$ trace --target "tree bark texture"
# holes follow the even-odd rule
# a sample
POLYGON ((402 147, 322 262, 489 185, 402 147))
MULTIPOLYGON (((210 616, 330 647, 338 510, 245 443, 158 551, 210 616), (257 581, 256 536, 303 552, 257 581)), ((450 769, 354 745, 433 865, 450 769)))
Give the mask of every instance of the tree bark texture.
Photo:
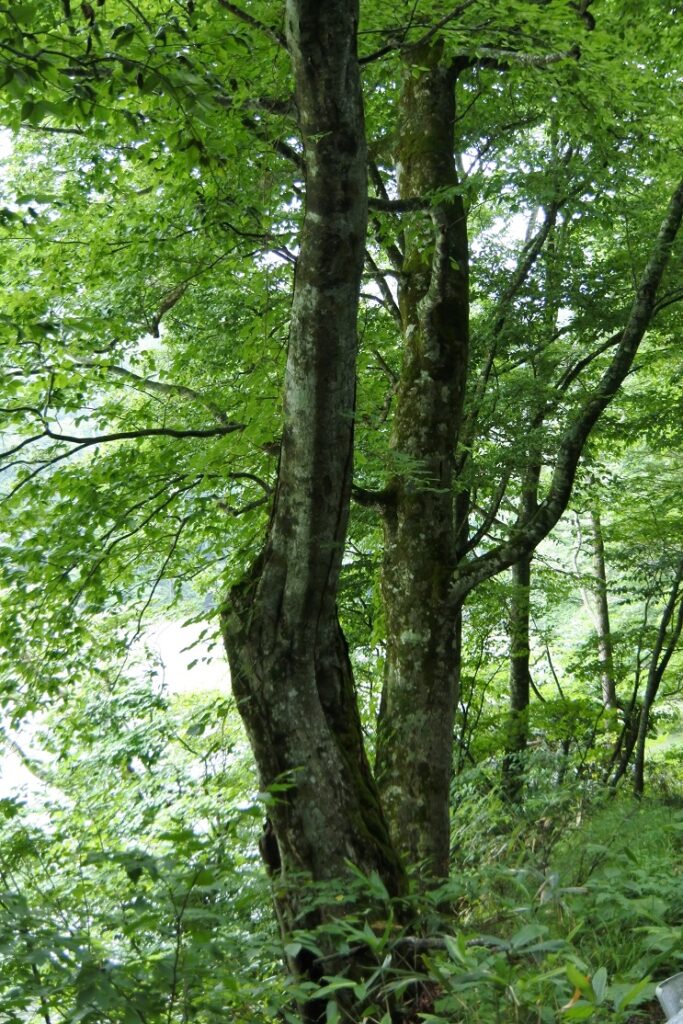
POLYGON ((346 533, 352 473, 357 315, 367 220, 366 150, 360 80, 356 51, 358 0, 289 0, 286 6, 286 36, 294 71, 296 104, 306 166, 306 200, 293 295, 284 400, 284 429, 276 494, 264 550, 246 580, 230 592, 223 613, 224 638, 230 662, 233 688, 253 749, 263 788, 285 783, 269 813, 279 848, 282 872, 303 871, 318 879, 342 876, 348 859, 364 871, 377 870, 393 893, 402 887, 402 869, 392 846, 364 748, 347 647, 338 622, 336 595, 346 533))
POLYGON ((443 197, 426 212, 418 212, 405 222, 405 255, 399 299, 404 345, 404 353, 392 442, 398 464, 406 467, 392 478, 384 521, 385 547, 382 584, 387 630, 387 662, 378 730, 377 777, 395 843, 409 862, 422 862, 427 874, 446 874, 449 856, 449 799, 457 686, 456 646, 458 610, 448 598, 456 558, 453 478, 455 445, 462 414, 468 355, 468 251, 466 215, 454 162, 455 70, 442 64, 440 44, 412 50, 404 62, 396 154, 400 199, 408 200, 441 191, 443 197))

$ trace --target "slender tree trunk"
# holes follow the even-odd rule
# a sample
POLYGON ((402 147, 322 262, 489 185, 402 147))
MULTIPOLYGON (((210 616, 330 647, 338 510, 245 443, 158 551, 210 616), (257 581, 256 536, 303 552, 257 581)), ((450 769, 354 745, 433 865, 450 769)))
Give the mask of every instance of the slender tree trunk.
POLYGON ((603 705, 607 708, 616 708, 617 700, 614 672, 613 650, 609 611, 604 542, 600 514, 597 508, 589 512, 591 554, 595 587, 594 593, 584 593, 584 600, 593 620, 598 642, 598 656, 601 672, 601 688, 603 705))
MULTIPOLYGON (((509 681, 510 691, 510 706, 505 739, 505 753, 502 772, 503 788, 508 798, 514 802, 521 802, 524 780, 524 755, 528 744, 529 728, 529 712, 531 685, 530 664, 530 611, 532 554, 528 553, 512 566, 512 584, 509 621, 510 661, 509 681)), ((541 464, 537 457, 531 459, 523 489, 522 502, 523 514, 527 517, 531 516, 537 507, 541 464)), ((531 421, 530 434, 543 421, 538 413, 531 421)))
POLYGON ((306 168, 306 201, 293 296, 284 401, 284 430, 276 495, 264 550, 247 579, 228 594, 223 616, 224 637, 230 663, 233 688, 252 745, 263 788, 284 782, 270 811, 283 873, 302 870, 318 880, 343 875, 349 860, 365 871, 377 870, 393 893, 402 888, 402 868, 391 842, 364 749, 347 647, 338 622, 336 597, 347 524, 352 468, 357 314, 367 219, 366 151, 360 81, 356 52, 358 0, 287 0, 286 35, 294 71, 296 100, 306 168))
POLYGON ((387 662, 378 732, 377 777, 394 842, 409 861, 423 863, 426 874, 445 875, 449 857, 449 808, 454 720, 457 698, 457 644, 459 609, 448 595, 456 558, 456 530, 453 488, 454 453, 462 412, 468 353, 468 251, 466 217, 454 162, 455 68, 441 64, 441 43, 410 51, 405 61, 397 142, 399 197, 409 199, 448 189, 448 197, 408 219, 405 232, 406 250, 399 300, 405 345, 393 436, 396 461, 407 468, 394 476, 384 519, 385 549, 382 586, 387 628, 387 662))
POLYGON ((609 784, 612 788, 616 787, 628 768, 636 741, 639 727, 640 715, 640 708, 637 700, 640 678, 639 673, 635 681, 631 699, 624 711, 624 719, 620 733, 616 743, 606 772, 605 779, 609 779, 609 784), (616 767, 611 776, 609 775, 616 763, 616 767))
POLYGON ((634 792, 636 796, 642 796, 644 786, 645 746, 652 707, 656 698, 663 676, 683 630, 683 601, 680 594, 683 577, 683 559, 678 565, 673 583, 659 625, 650 663, 646 688, 641 711, 635 749, 634 774, 634 792), (670 626, 672 630, 667 637, 670 626))
POLYGON ((521 801, 524 781, 524 755, 528 744, 530 691, 530 648, 529 641, 530 607, 531 556, 516 563, 512 568, 512 589, 510 603, 509 632, 510 644, 510 707, 506 731, 506 746, 503 764, 503 790, 510 801, 517 803, 521 801))

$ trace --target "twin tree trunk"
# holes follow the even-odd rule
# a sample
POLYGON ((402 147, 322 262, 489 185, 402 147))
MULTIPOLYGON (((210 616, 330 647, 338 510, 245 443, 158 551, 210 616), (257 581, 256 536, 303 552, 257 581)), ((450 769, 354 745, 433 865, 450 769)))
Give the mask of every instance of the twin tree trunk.
MULTIPOLYGON (((557 521, 569 500, 576 467, 587 436, 624 379, 653 314, 655 297, 683 211, 683 181, 674 195, 612 362, 566 429, 547 497, 521 517, 509 541, 481 555, 464 557, 467 534, 467 496, 455 479, 454 459, 462 420, 468 360, 468 250, 466 216, 454 160, 455 84, 468 62, 445 59, 440 41, 402 50, 403 76, 397 144, 397 172, 401 200, 420 199, 404 224, 405 256, 399 299, 405 352, 393 429, 396 471, 386 490, 384 506, 385 551, 382 586, 387 632, 387 665, 378 732, 377 768, 374 777, 366 757, 347 647, 339 625, 336 601, 347 527, 352 480, 357 320, 367 221, 366 141, 356 40, 359 0, 286 0, 285 33, 294 73, 299 134, 304 148, 306 199, 294 285, 284 393, 284 426, 277 486, 264 549, 245 580, 227 595, 222 618, 234 693, 253 748, 263 788, 279 786, 270 813, 282 874, 301 871, 318 880, 342 876, 349 861, 366 873, 377 871, 392 894, 405 888, 403 863, 421 861, 426 874, 444 875, 448 869, 450 780, 458 676, 460 611, 465 595, 481 581, 526 558, 557 521)), ((288 904, 289 926, 297 914, 296 900, 288 904)))

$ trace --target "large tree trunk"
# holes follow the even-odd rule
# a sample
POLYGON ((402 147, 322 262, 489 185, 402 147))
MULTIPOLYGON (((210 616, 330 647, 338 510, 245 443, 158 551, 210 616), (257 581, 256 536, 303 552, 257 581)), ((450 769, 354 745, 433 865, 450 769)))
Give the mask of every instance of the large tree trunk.
POLYGON ((455 68, 441 65, 441 44, 411 50, 405 62, 396 153, 400 196, 404 201, 448 189, 448 197, 410 218, 405 227, 405 258, 399 299, 405 347, 393 436, 396 457, 407 467, 392 478, 385 515, 385 549, 382 586, 387 628, 387 662, 378 734, 377 776, 393 839, 409 862, 422 862, 427 874, 446 874, 449 856, 449 797, 457 687, 456 647, 458 610, 448 598, 456 557, 453 485, 454 453, 462 412, 468 353, 468 252, 466 216, 454 163, 455 68))
POLYGON ((377 792, 365 754, 348 653, 337 617, 336 596, 347 525, 352 470, 357 314, 367 218, 366 152, 360 79, 356 51, 358 0, 287 0, 286 35, 294 69, 297 111, 306 164, 306 204, 293 297, 284 400, 284 430, 276 495, 264 551, 247 579, 229 593, 223 616, 224 636, 231 669, 233 690, 251 742, 263 787, 285 783, 270 811, 283 872, 304 871, 317 880, 343 875, 349 860, 365 871, 377 870, 393 893, 402 887, 402 869, 390 841, 377 792))

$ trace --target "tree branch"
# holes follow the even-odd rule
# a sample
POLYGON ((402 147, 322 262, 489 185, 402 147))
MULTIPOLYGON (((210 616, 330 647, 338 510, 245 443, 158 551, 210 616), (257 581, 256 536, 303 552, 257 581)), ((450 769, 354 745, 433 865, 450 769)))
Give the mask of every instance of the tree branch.
MULTIPOLYGON (((493 328, 493 332, 496 336, 500 334, 506 322, 511 303, 527 280, 551 232, 555 226, 558 214, 565 200, 561 199, 554 199, 545 211, 544 221, 537 233, 527 241, 522 251, 523 257, 517 267, 507 287, 501 296, 493 328)), ((562 163, 566 166, 571 158, 573 150, 569 148, 562 158, 562 163)))
POLYGON ((467 553, 475 549, 480 542, 487 534, 491 527, 497 520, 496 518, 507 489, 511 474, 511 470, 507 470, 503 475, 496 490, 487 513, 485 514, 482 522, 474 534, 468 540, 464 548, 464 553, 467 553))
MULTIPOLYGON (((24 448, 46 436, 44 432, 25 438, 20 442, 4 452, 0 453, 0 461, 2 461, 17 453, 24 448)), ((16 463, 12 463, 13 466, 16 463)))
POLYGON ((83 448, 98 444, 121 440, 129 440, 155 436, 167 436, 180 439, 189 437, 202 438, 225 435, 245 429, 245 424, 237 423, 230 423, 224 426, 202 429, 149 428, 127 431, 123 431, 89 437, 78 437, 56 432, 47 427, 43 435, 53 440, 65 442, 76 445, 83 448))
MULTIPOLYGON (((475 52, 476 56, 470 61, 482 67, 500 70, 507 70, 511 63, 527 67, 543 67, 569 59, 578 60, 581 55, 580 47, 575 44, 569 50, 551 54, 530 54, 517 51, 485 47, 477 47, 475 52)), ((464 58, 469 56, 467 52, 463 52, 459 56, 464 58)))
POLYGON ((242 506, 236 507, 222 500, 217 501, 220 509, 235 517, 243 515, 267 504, 268 500, 268 496, 264 495, 249 502, 242 506))
POLYGON ((151 588, 145 603, 139 613, 137 621, 137 628, 134 643, 140 635, 142 628, 142 621, 153 599, 157 589, 171 560, 185 528, 191 517, 191 513, 180 518, 178 527, 172 536, 172 541, 171 546, 167 553, 151 588))
POLYGON ((260 487, 264 492, 265 496, 268 497, 273 493, 273 487, 257 475, 253 473, 240 471, 238 472, 230 472, 228 475, 228 479, 233 480, 239 480, 246 479, 260 487))
POLYGON ((639 346, 656 311, 656 294, 670 258, 672 247, 678 233, 683 215, 683 179, 681 179, 671 199, 648 263, 643 273, 627 322, 612 360, 599 382, 568 427, 561 443, 548 494, 535 511, 517 527, 510 540, 469 562, 461 563, 452 593, 454 602, 459 601, 477 584, 510 566, 532 551, 557 523, 570 498, 577 467, 585 444, 594 426, 613 398, 630 369, 639 346))
MULTIPOLYGON (((371 221, 376 240, 385 249, 390 262, 395 271, 402 272, 404 255, 399 246, 395 243, 384 245, 382 241, 382 231, 380 221, 374 216, 371 221)), ((368 160, 368 170, 379 199, 385 202, 391 201, 378 166, 373 160, 368 160)))
POLYGON ((364 65, 372 62, 390 53, 400 51, 419 48, 429 42, 435 34, 466 11, 469 7, 473 6, 479 0, 465 0, 461 4, 430 27, 418 40, 408 43, 403 39, 392 40, 384 46, 373 52, 359 59, 359 64, 364 65))
POLYGON ((656 305, 656 311, 658 312, 667 307, 683 300, 683 288, 678 288, 662 296, 658 301, 656 305))
MULTIPOLYGON (((225 426, 208 429, 185 430, 172 428, 152 428, 81 438, 55 432, 47 428, 40 434, 27 439, 15 449, 45 438, 66 442, 74 446, 70 450, 63 451, 36 464, 28 463, 34 467, 28 475, 20 480, 8 493, 0 497, 0 502, 8 500, 38 475, 51 467, 91 446, 118 440, 130 440, 153 436, 168 436, 181 439, 192 437, 211 437, 225 435, 245 429, 245 425, 240 423, 230 423, 225 426)), ((7 451, 0 458, 5 458, 12 453, 7 451)), ((18 463, 8 463, 7 470, 18 463)))
POLYGON ((262 22, 247 12, 243 10, 229 0, 218 0, 219 4, 237 18, 251 27, 266 35, 279 46, 287 49, 285 37, 281 33, 262 22))
POLYGON ((576 362, 564 372, 556 386, 559 391, 565 392, 587 366, 603 353, 620 342, 623 336, 623 332, 619 331, 614 334, 589 354, 576 362))
POLYGON ((365 260, 372 274, 372 278, 377 285, 382 295, 383 303, 400 329, 402 325, 402 320, 399 307, 398 306, 384 276, 374 260, 370 253, 366 249, 365 260))
POLYGON ((169 396, 173 395, 197 402, 210 411, 219 422, 225 425, 229 425, 229 420, 226 413, 199 392, 185 385, 156 381, 145 378, 121 366, 100 363, 95 360, 80 360, 75 364, 80 367, 86 367, 105 370, 109 373, 132 381, 148 392, 169 396))
POLYGON ((376 491, 353 485, 351 495, 353 500, 361 506, 381 511, 384 511, 391 504, 391 494, 387 489, 376 491))
POLYGON ((683 601, 679 601, 677 618, 670 638, 665 649, 664 645, 667 631, 675 610, 683 578, 683 558, 678 564, 666 606, 660 620, 656 641, 652 651, 651 669, 659 685, 670 660, 675 650, 683 628, 683 601))
POLYGON ((127 510, 126 517, 146 504, 156 501, 162 494, 166 495, 165 499, 142 518, 136 525, 112 538, 115 531, 124 521, 120 520, 103 535, 97 542, 98 549, 104 541, 105 546, 90 568, 86 575, 82 579, 78 588, 71 600, 71 604, 75 605, 80 598, 95 573, 117 546, 135 536, 141 531, 157 516, 164 511, 179 497, 187 493, 201 483, 201 477, 192 481, 189 485, 179 487, 169 495, 167 494, 169 486, 183 479, 182 477, 177 477, 164 483, 164 486, 127 510))
POLYGON ((369 209, 378 211, 398 214, 408 212, 427 210, 431 209, 431 204, 428 199, 419 197, 399 199, 369 197, 368 202, 369 209))
MULTIPOLYGON (((500 336, 505 326, 513 300, 527 280, 555 224, 563 201, 556 198, 549 206, 545 213, 544 221, 537 233, 522 249, 520 260, 508 286, 500 297, 491 331, 492 339, 486 362, 477 382, 470 413, 463 427, 461 440, 462 452, 458 462, 458 468, 461 473, 468 458, 482 403, 494 365, 500 336)), ((562 160, 566 163, 571 157, 570 149, 562 160)))
POLYGON ((158 309, 152 318, 152 335, 156 338, 160 338, 160 333, 159 329, 163 316, 179 302, 184 295, 189 285, 189 281, 184 281, 165 294, 162 298, 158 309))

